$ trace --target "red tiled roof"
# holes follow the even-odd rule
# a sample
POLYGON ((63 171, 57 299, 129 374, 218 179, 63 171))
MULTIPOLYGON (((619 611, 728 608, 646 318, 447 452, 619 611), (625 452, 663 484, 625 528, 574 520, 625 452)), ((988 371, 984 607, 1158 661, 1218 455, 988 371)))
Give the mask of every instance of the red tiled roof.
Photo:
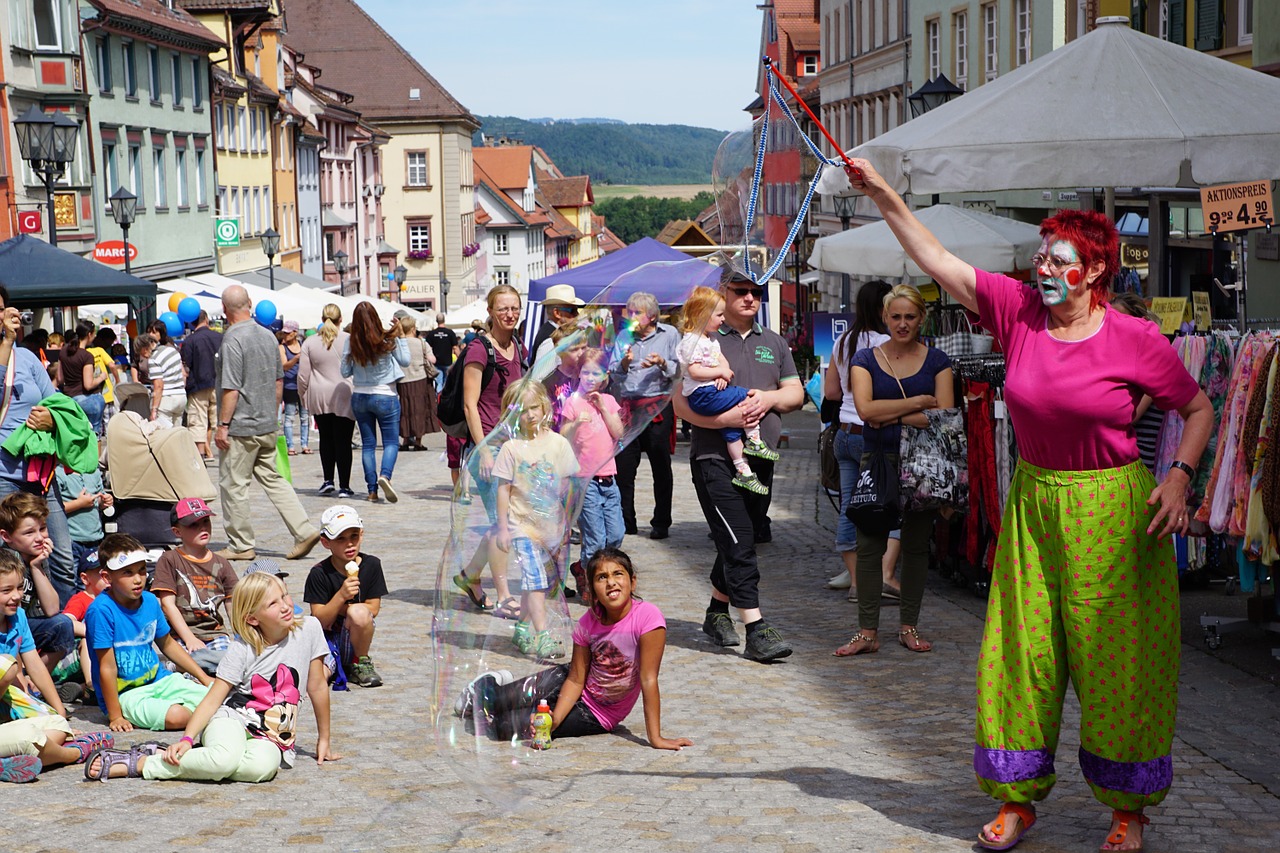
POLYGON ((98 13, 98 19, 111 28, 170 42, 180 46, 210 50, 225 46, 224 41, 186 12, 179 8, 170 9, 160 0, 86 0, 98 13))
POLYGON ((544 193, 540 189, 535 198, 548 218, 549 223, 546 229, 546 234, 553 239, 563 237, 574 239, 582 239, 582 233, 575 227, 547 201, 544 193))
POLYGON ((487 225, 491 220, 491 218, 487 212, 478 203, 474 210, 474 223, 479 226, 487 225))
POLYGON ((607 254, 624 248, 628 245, 613 232, 606 227, 602 231, 598 239, 598 245, 602 253, 607 254))
POLYGON ((271 0, 175 0, 176 4, 188 11, 255 11, 269 14, 271 9, 271 0))
POLYGON ((541 223, 536 221, 515 202, 511 198, 502 187, 498 186, 488 172, 479 164, 475 164, 474 173, 477 184, 485 186, 507 210, 513 216, 521 223, 527 225, 536 225, 541 223))
POLYGON ((479 127, 479 122, 472 113, 455 99, 401 46, 353 0, 288 0, 286 43, 305 54, 308 62, 322 69, 326 80, 355 96, 355 105, 365 117, 383 124, 389 120, 459 120, 473 127, 479 127), (418 89, 418 99, 410 99, 410 92, 418 89))
POLYGON ((584 175, 562 178, 544 178, 539 181, 539 188, 542 194, 553 207, 577 207, 593 203, 593 197, 591 189, 589 176, 584 175))
POLYGON ((504 190, 522 190, 528 186, 533 152, 531 146, 523 145, 514 146, 484 147, 473 147, 472 152, 473 162, 477 170, 483 169, 494 185, 504 190))

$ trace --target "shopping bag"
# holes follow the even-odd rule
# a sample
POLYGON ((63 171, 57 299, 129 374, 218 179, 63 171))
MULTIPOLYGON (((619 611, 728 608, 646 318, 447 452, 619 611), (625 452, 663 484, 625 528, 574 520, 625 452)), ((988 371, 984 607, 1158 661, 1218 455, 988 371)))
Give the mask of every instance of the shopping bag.
POLYGON ((966 311, 958 314, 957 328, 937 338, 934 345, 952 357, 991 353, 994 342, 993 337, 975 330, 966 311))
POLYGON ((899 489, 902 508, 907 511, 948 508, 963 511, 968 508, 968 477, 966 432, 962 410, 958 408, 925 410, 930 425, 924 429, 906 425, 902 425, 899 453, 899 489))
POLYGON ((899 498, 899 477, 896 464, 884 451, 874 451, 867 457, 868 463, 861 469, 846 511, 846 517, 859 529, 875 536, 887 536, 889 532, 900 527, 901 513, 899 498))
POLYGON ((278 473, 287 481, 292 484, 291 464, 286 441, 283 435, 279 435, 277 442, 277 450, 276 465, 278 473))

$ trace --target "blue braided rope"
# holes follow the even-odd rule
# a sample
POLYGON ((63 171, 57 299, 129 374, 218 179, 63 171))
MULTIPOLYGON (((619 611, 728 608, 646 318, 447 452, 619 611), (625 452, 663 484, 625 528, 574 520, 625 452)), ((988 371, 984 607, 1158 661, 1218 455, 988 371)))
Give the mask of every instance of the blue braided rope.
MULTIPOLYGON (((769 123, 769 111, 766 107, 762 121, 761 132, 751 186, 743 237, 743 257, 749 275, 751 275, 749 256, 749 236, 753 226, 763 170, 764 157, 769 123)), ((770 67, 766 66, 766 75, 772 82, 772 72, 770 67)))

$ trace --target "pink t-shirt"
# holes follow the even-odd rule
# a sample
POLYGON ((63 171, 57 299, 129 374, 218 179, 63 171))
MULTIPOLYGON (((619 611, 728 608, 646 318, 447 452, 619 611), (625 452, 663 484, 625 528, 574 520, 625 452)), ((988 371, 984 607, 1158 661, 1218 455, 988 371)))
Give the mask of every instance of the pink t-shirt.
POLYGON ((616 624, 604 625, 590 609, 581 617, 573 634, 573 643, 590 649, 590 662, 582 697, 593 714, 606 730, 610 730, 625 719, 633 708, 641 693, 639 650, 641 636, 653 630, 666 627, 663 615, 655 604, 634 599, 630 612, 616 624))
MULTIPOLYGON (((562 409, 562 427, 565 432, 569 432, 569 427, 583 415, 587 415, 590 419, 577 425, 573 431, 571 440, 579 463, 580 476, 613 476, 618 472, 614 455, 617 449, 617 442, 610 434, 601 413, 582 395, 575 393, 565 400, 562 409)), ((600 397, 601 405, 606 411, 616 415, 620 413, 621 406, 613 396, 601 393, 600 397)))
POLYGON ((1156 324, 1118 312, 1108 306, 1100 329, 1087 339, 1071 342, 1057 340, 1047 332, 1048 312, 1036 290, 1005 276, 977 270, 977 301, 983 325, 998 339, 1006 356, 1005 398, 1018 439, 1019 454, 1033 465, 1054 470, 1095 470, 1123 466, 1139 459, 1133 421, 1137 400, 1149 393, 1158 409, 1177 410, 1192 400, 1200 389, 1156 324))

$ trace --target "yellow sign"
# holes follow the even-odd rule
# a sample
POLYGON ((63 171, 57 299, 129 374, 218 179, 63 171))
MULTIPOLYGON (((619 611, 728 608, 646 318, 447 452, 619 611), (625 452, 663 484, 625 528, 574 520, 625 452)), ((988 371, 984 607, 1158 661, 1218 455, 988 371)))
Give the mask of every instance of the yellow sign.
POLYGON ((1194 291, 1192 295, 1193 312, 1197 331, 1210 331, 1212 327, 1212 320, 1209 293, 1204 291, 1194 291))
POLYGON ((1190 308, 1187 298, 1183 297, 1172 298, 1168 297, 1157 297, 1152 299, 1151 310, 1159 319, 1161 333, 1167 335, 1175 334, 1183 320, 1184 315, 1190 308))
POLYGON ((941 300, 941 292, 939 287, 936 283, 930 282, 919 287, 919 293, 926 302, 936 302, 941 300))
POLYGON ((1274 212, 1270 180, 1257 181, 1200 188, 1205 226, 1211 231, 1223 232, 1261 228, 1273 222, 1274 212))

